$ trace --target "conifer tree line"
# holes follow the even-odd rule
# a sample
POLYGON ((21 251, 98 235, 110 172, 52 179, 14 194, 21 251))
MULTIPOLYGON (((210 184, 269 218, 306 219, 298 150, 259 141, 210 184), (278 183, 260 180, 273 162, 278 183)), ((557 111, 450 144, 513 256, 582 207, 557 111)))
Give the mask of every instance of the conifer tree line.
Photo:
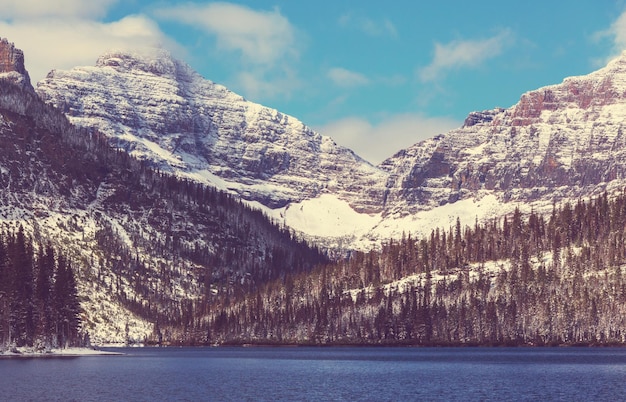
POLYGON ((236 300, 223 300, 220 307, 205 315, 190 318, 183 332, 174 332, 173 337, 191 344, 219 343, 375 344, 453 345, 466 344, 494 345, 619 344, 626 343, 626 280, 623 270, 626 265, 626 192, 609 199, 607 193, 595 199, 555 206, 551 214, 543 215, 533 212, 525 216, 518 209, 511 215, 482 224, 462 225, 459 221, 448 230, 438 229, 422 240, 406 236, 399 240, 390 240, 379 249, 365 253, 357 252, 344 261, 320 267, 310 274, 295 274, 267 284, 263 289, 236 300))
POLYGON ((75 276, 70 263, 49 245, 37 245, 24 234, 22 227, 15 232, 6 230, 0 233, 0 350, 9 350, 15 347, 30 346, 41 350, 57 347, 80 346, 90 343, 80 331, 80 308, 77 293, 75 276))

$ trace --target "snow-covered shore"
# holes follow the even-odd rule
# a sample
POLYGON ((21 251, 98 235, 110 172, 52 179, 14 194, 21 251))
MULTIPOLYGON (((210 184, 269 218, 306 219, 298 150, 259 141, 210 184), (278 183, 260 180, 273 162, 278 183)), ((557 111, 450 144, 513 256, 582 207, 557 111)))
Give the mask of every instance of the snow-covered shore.
POLYGON ((121 355, 124 353, 106 351, 90 348, 73 348, 55 349, 37 350, 31 347, 19 347, 8 350, 0 351, 0 358, 7 357, 52 357, 63 356, 67 357, 74 356, 84 356, 107 355, 121 355))

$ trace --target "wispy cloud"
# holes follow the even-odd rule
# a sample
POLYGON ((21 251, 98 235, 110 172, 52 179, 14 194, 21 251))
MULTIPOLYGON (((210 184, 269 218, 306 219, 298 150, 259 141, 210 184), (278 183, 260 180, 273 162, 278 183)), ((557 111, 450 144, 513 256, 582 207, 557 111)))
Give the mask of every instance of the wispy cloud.
POLYGON ((383 18, 385 19, 376 20, 362 16, 357 16, 351 13, 343 14, 339 19, 339 25, 345 28, 350 28, 357 29, 371 36, 387 36, 396 37, 398 34, 396 27, 389 19, 383 18))
POLYGON ((276 9, 269 11, 258 11, 241 5, 226 3, 190 4, 157 9, 154 15, 159 19, 175 21, 198 28, 216 37, 218 49, 239 52, 244 61, 255 64, 270 65, 281 61, 286 57, 298 55, 298 49, 295 43, 295 29, 289 21, 276 9))
POLYGON ((245 96, 251 99, 268 98, 278 98, 276 97, 290 98, 294 92, 301 88, 302 84, 295 71, 288 68, 285 68, 277 72, 254 69, 237 73, 235 80, 238 87, 242 89, 245 96))
POLYGON ((446 72, 453 69, 478 66, 486 60, 494 57, 500 54, 503 50, 512 40, 512 35, 510 30, 503 30, 496 35, 482 40, 456 40, 446 44, 435 43, 435 48, 434 57, 431 63, 418 71, 419 78, 425 82, 435 80, 440 77, 446 72))
POLYGON ((14 10, 15 19, 3 20, 4 15, 0 15, 0 33, 25 52, 26 66, 33 82, 39 81, 52 69, 66 69, 79 65, 93 65, 98 57, 104 52, 113 48, 124 49, 131 47, 154 46, 164 46, 172 50, 177 49, 177 45, 165 36, 154 21, 145 16, 138 15, 128 16, 120 20, 111 22, 101 22, 94 19, 83 18, 83 13, 101 13, 95 9, 77 11, 79 15, 60 15, 50 16, 45 13, 22 18, 26 9, 14 10))
POLYGON ((215 38, 217 50, 227 57, 235 57, 242 70, 234 73, 235 85, 248 97, 253 99, 283 96, 289 97, 293 91, 301 85, 294 71, 293 65, 298 60, 301 47, 296 29, 284 15, 276 8, 269 10, 257 10, 241 5, 223 2, 199 4, 190 3, 157 9, 152 13, 158 20, 174 21, 200 30, 215 38))
POLYGON ((398 151, 435 135, 446 132, 461 125, 463 123, 450 118, 438 117, 429 117, 422 114, 414 114, 408 113, 389 116, 377 124, 373 124, 364 118, 356 117, 345 118, 314 128, 319 132, 334 138, 336 142, 353 150, 362 157, 372 163, 377 164, 390 157, 398 151))
POLYGON ((52 1, 30 0, 0 0, 0 7, 2 11, 1 19, 43 18, 54 17, 80 17, 95 18, 104 16, 109 8, 120 0, 92 0, 88 1, 80 0, 60 0, 52 1))
MULTIPOLYGON (((626 48, 626 10, 607 28, 608 29, 597 32, 593 35, 593 39, 598 40, 609 38, 612 42, 612 51, 608 58, 611 59, 622 53, 626 48)), ((597 61, 597 65, 604 65, 607 60, 597 61)))
POLYGON ((347 88, 350 87, 355 87, 367 85, 370 81, 366 76, 360 73, 351 71, 340 67, 336 67, 328 70, 327 75, 336 86, 347 88))

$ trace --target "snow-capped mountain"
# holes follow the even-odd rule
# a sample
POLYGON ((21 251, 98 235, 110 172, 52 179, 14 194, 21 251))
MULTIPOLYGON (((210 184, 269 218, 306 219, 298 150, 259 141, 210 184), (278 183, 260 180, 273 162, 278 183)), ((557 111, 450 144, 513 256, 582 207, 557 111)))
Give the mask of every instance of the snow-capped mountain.
POLYGON ((388 200, 394 207, 413 212, 485 194, 494 194, 501 203, 517 203, 526 204, 542 201, 557 202, 567 199, 590 196, 606 189, 623 185, 626 177, 626 141, 623 130, 626 117, 626 53, 604 68, 586 76, 567 78, 561 83, 525 93, 517 104, 507 109, 502 108, 469 114, 463 127, 412 146, 382 163, 381 167, 392 174, 388 200))
MULTIPOLYGON (((78 292, 83 311, 82 326, 96 342, 123 342, 127 339, 141 340, 154 331, 158 323, 181 320, 181 311, 212 303, 215 298, 252 289, 287 272, 304 271, 326 258, 268 220, 258 211, 245 206, 235 197, 189 180, 183 180, 149 169, 141 162, 110 146, 107 139, 100 133, 74 127, 59 110, 43 102, 31 88, 22 60, 15 63, 0 64, 0 137, 0 232, 13 233, 19 226, 36 247, 53 246, 71 265, 78 281, 78 292)), ((0 305, 0 327, 7 331, 7 320, 14 312, 6 301, 0 305)), ((6 41, 0 41, 0 61, 5 54, 22 54, 6 41)), ((25 261, 19 271, 33 273, 37 269, 25 261)), ((0 254, 5 252, 5 244, 0 244, 0 254)), ((0 277, 5 272, 0 263, 0 277)))
POLYGON ((510 212, 515 208, 549 211, 554 203, 593 196, 605 191, 621 191, 626 183, 624 160, 626 149, 622 126, 626 116, 626 54, 588 76, 566 78, 562 83, 526 93, 515 106, 471 113, 462 127, 407 148, 375 167, 289 116, 252 103, 196 74, 186 65, 157 50, 144 53, 112 52, 100 58, 96 66, 53 72, 33 91, 23 63, 23 53, 4 40, 0 42, 0 229, 21 227, 38 244, 53 243, 75 266, 86 328, 94 331, 98 340, 122 340, 159 334, 159 322, 184 331, 171 338, 184 340, 195 312, 250 291, 289 272, 302 273, 326 258, 230 196, 198 185, 193 180, 226 189, 259 206, 274 219, 308 235, 341 247, 368 247, 383 238, 408 232, 427 235, 433 227, 449 227, 459 216, 464 224, 510 212), (181 176, 184 181, 145 168, 147 164, 181 176), (61 111, 67 114, 82 130, 69 123, 61 111), (143 163, 127 156, 120 148, 139 158, 143 163))
MULTIPOLYGON (((100 57, 94 67, 78 67, 68 71, 53 71, 37 86, 40 96, 66 113, 75 125, 96 128, 113 139, 113 143, 137 158, 150 161, 161 170, 171 172, 234 191, 246 200, 257 201, 270 208, 280 208, 290 203, 312 198, 327 192, 336 194, 343 199, 357 200, 364 187, 376 188, 382 175, 378 170, 346 148, 340 147, 331 139, 313 131, 295 118, 251 102, 221 86, 203 78, 184 63, 171 57, 168 52, 158 49, 147 49, 139 52, 111 52, 100 57)), ((367 210, 367 204, 353 204, 361 210, 367 210)))
POLYGON ((143 159, 150 160, 161 169, 227 189, 263 208, 271 217, 304 234, 330 244, 366 248, 384 238, 398 236, 405 232, 428 234, 432 228, 451 225, 458 217, 468 224, 512 211, 518 205, 523 209, 548 210, 554 202, 595 195, 607 189, 617 189, 624 184, 624 138, 621 127, 626 113, 626 54, 610 63, 607 67, 586 76, 567 78, 560 84, 527 92, 514 107, 470 113, 463 127, 419 143, 399 152, 376 168, 294 118, 250 102, 201 76, 162 50, 141 53, 113 52, 102 56, 93 67, 78 67, 68 71, 54 71, 36 87, 40 97, 64 111, 76 125, 100 129, 118 146, 143 159))

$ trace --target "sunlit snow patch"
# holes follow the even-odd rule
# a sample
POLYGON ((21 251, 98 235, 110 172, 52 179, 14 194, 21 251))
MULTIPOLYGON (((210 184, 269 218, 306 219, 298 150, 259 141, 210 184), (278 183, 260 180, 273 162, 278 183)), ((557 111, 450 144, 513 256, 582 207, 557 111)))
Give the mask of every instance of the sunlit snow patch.
POLYGON ((317 236, 340 237, 364 234, 379 222, 381 218, 380 214, 371 215, 359 213, 352 209, 347 202, 339 199, 335 195, 325 194, 316 198, 305 200, 271 212, 272 217, 297 231, 310 236, 317 236))
POLYGON ((477 218, 479 222, 492 218, 500 216, 509 211, 506 209, 514 209, 514 204, 502 204, 495 195, 491 194, 478 198, 472 198, 466 199, 436 207, 429 210, 421 211, 415 214, 396 218, 391 217, 384 220, 373 231, 382 239, 397 238, 401 237, 402 233, 423 236, 428 236, 432 230, 439 228, 447 230, 455 224, 458 217, 463 226, 473 224, 477 218))

